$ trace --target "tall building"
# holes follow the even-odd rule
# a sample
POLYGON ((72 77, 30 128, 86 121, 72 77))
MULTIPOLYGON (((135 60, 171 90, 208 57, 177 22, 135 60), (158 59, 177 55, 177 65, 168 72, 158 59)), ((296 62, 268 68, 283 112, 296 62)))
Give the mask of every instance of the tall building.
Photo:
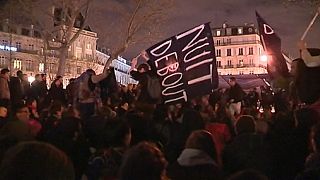
MULTIPOLYGON (((5 68, 10 68, 13 76, 17 70, 21 70, 29 76, 33 76, 39 73, 45 73, 49 76, 49 81, 53 79, 57 73, 59 57, 59 52, 57 51, 44 49, 44 42, 38 30, 32 25, 28 27, 17 25, 9 26, 8 19, 4 23, 0 24, 0 69, 5 68)), ((97 74, 103 72, 104 64, 109 57, 109 56, 96 50, 97 38, 98 40, 97 33, 93 32, 90 28, 86 28, 85 30, 81 31, 80 35, 72 44, 69 48, 67 55, 67 62, 65 68, 64 85, 68 84, 69 79, 77 77, 87 69, 90 68, 96 71, 97 74)), ((136 83, 129 76, 129 74, 124 72, 129 70, 130 65, 124 58, 118 58, 113 61, 112 64, 116 68, 117 81, 123 84, 132 83, 136 83)), ((51 44, 57 43, 53 38, 51 44)), ((74 28, 74 32, 78 29, 74 28)))
POLYGON ((219 75, 231 75, 254 74, 263 74, 267 73, 266 67, 267 65, 267 60, 265 55, 264 57, 264 52, 257 29, 255 28, 253 24, 246 24, 243 26, 229 26, 224 23, 222 27, 212 29, 214 42, 215 46, 218 71, 219 75))

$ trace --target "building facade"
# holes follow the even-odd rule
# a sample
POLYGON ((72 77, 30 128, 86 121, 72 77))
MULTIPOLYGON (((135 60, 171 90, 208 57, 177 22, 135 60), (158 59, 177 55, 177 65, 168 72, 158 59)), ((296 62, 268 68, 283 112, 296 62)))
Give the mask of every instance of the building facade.
MULTIPOLYGON (((27 27, 17 26, 9 28, 8 22, 4 22, 0 27, 0 69, 5 68, 10 68, 12 75, 15 75, 16 71, 20 70, 29 76, 33 76, 39 73, 46 73, 49 81, 55 78, 58 68, 59 56, 59 51, 49 50, 44 50, 44 42, 39 32, 33 26, 27 27)), ((97 33, 87 30, 83 30, 75 41, 71 45, 68 50, 67 57, 67 62, 65 68, 64 81, 64 85, 68 84, 70 78, 76 78, 88 68, 95 70, 97 74, 103 72, 104 64, 109 57, 109 56, 96 50, 97 37, 97 33)), ((118 82, 123 84, 134 83, 127 72, 130 68, 129 62, 120 57, 112 62, 112 64, 115 68, 118 82)), ((50 43, 54 45, 56 43, 54 39, 50 43)), ((73 32, 76 32, 76 27, 73 32)))
POLYGON ((264 52, 257 29, 255 28, 253 24, 241 26, 229 26, 224 23, 222 27, 212 29, 214 43, 216 52, 215 52, 217 63, 216 61, 219 75, 231 75, 254 74, 263 74, 267 73, 266 67, 267 65, 267 60, 265 55, 264 57, 264 52))

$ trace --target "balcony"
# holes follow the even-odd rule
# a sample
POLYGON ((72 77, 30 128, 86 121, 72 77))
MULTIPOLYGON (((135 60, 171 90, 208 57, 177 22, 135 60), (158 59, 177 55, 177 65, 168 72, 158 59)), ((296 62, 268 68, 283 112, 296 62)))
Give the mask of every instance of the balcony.
POLYGON ((216 41, 214 45, 217 46, 224 46, 237 45, 252 44, 261 44, 261 41, 257 40, 252 40, 254 41, 240 41, 228 42, 224 42, 216 43, 216 41))

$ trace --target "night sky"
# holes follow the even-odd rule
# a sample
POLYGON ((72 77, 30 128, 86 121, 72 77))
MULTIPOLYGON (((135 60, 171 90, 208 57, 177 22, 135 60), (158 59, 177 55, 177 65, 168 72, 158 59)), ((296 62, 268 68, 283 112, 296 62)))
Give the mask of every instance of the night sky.
MULTIPOLYGON (((293 4, 285 5, 282 0, 174 0, 173 8, 170 11, 170 15, 167 22, 163 26, 163 37, 166 38, 205 22, 211 21, 211 27, 217 27, 222 26, 222 23, 226 21, 230 25, 242 25, 245 23, 252 23, 256 24, 255 13, 256 9, 261 15, 275 30, 281 38, 283 50, 295 57, 299 54, 296 45, 315 13, 317 7, 313 7, 307 4, 293 4)), ((319 17, 308 35, 307 40, 312 47, 320 47, 320 19, 319 17)), ((130 47, 124 55, 125 58, 130 59, 142 50, 147 48, 153 44, 149 44, 139 43, 133 47, 130 47)), ((95 4, 101 7, 108 2, 104 0, 96 0, 95 4)), ((122 3, 126 3, 128 0, 117 0, 122 3)), ((105 26, 109 26, 107 22, 105 26)))

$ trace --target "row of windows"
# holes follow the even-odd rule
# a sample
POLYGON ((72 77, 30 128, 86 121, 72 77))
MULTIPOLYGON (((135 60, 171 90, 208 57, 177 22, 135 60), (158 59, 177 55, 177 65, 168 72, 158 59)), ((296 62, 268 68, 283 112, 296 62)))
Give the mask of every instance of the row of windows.
MULTIPOLYGON (((232 48, 231 50, 230 48, 226 50, 227 57, 228 56, 232 56, 232 48)), ((216 57, 221 57, 221 49, 217 49, 216 52, 216 57)), ((239 48, 238 55, 244 55, 244 53, 243 48, 239 48)), ((253 47, 250 47, 249 50, 248 55, 253 55, 253 47)))
MULTIPOLYGON (((244 71, 239 71, 238 74, 240 75, 244 75, 245 74, 244 71)), ((233 72, 229 72, 225 74, 228 75, 237 75, 232 73, 233 72)), ((249 73, 250 74, 254 74, 254 71, 250 70, 249 73)), ((219 75, 222 75, 221 71, 220 73, 219 71, 219 75)))
MULTIPOLYGON (((22 46, 21 42, 15 42, 15 44, 10 44, 12 45, 10 46, 15 45, 15 46, 19 51, 22 47, 22 46)), ((9 46, 10 45, 8 41, 9 40, 2 40, 2 45, 7 46, 9 46)), ((29 50, 34 50, 34 44, 29 44, 28 47, 29 50)))
MULTIPOLYGON (((242 66, 243 64, 244 66, 244 62, 243 59, 239 59, 241 60, 238 60, 238 65, 242 66)), ((233 65, 231 60, 227 60, 227 66, 232 66, 233 65)), ((217 68, 218 67, 223 67, 221 65, 221 61, 216 61, 217 68)), ((253 59, 249 59, 249 65, 254 65, 254 62, 253 64, 254 60, 253 59)))

